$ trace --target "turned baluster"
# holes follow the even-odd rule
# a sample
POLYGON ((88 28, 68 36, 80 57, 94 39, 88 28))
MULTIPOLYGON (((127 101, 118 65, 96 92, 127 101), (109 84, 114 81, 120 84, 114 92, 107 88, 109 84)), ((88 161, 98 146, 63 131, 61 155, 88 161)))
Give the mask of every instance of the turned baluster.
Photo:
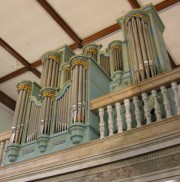
POLYGON ((113 124, 112 111, 112 106, 110 105, 107 106, 108 120, 108 126, 109 132, 109 136, 113 135, 113 124))
POLYGON ((7 147, 9 143, 9 140, 8 139, 4 141, 5 144, 4 145, 2 158, 1 162, 1 166, 4 166, 5 158, 5 156, 7 151, 7 147))
POLYGON ((139 107, 139 100, 137 96, 134 96, 133 98, 133 102, 135 106, 135 116, 137 124, 137 127, 141 127, 142 123, 141 125, 141 113, 139 107))
POLYGON ((104 116, 104 108, 99 108, 99 113, 100 121, 99 125, 100 135, 100 139, 104 138, 105 136, 105 129, 104 116))
POLYGON ((167 91, 167 90, 165 86, 161 86, 161 92, 163 96, 163 100, 166 114, 167 119, 168 118, 172 116, 172 111, 170 103, 168 98, 167 91))
POLYGON ((123 130, 123 125, 121 113, 121 105, 118 101, 115 105, 116 107, 117 117, 117 121, 118 133, 121 133, 123 130))
POLYGON ((5 141, 1 141, 0 144, 0 165, 2 165, 3 153, 4 151, 5 141))
POLYGON ((153 90, 151 91, 154 103, 155 112, 157 120, 158 121, 160 121, 162 118, 161 114, 161 110, 160 105, 158 101, 158 95, 156 90, 153 90))
POLYGON ((176 82, 172 82, 171 84, 173 92, 174 92, 174 100, 175 102, 177 115, 179 115, 180 113, 180 98, 178 92, 178 86, 176 82))
POLYGON ((126 114, 125 114, 127 126, 127 130, 131 130, 132 128, 132 121, 130 109, 130 103, 129 99, 125 99, 124 101, 125 111, 126 109, 126 114))
POLYGON ((146 121, 147 121, 146 124, 150 124, 151 122, 151 115, 150 110, 148 106, 148 95, 146 93, 142 93, 142 99, 144 103, 144 109, 146 121))

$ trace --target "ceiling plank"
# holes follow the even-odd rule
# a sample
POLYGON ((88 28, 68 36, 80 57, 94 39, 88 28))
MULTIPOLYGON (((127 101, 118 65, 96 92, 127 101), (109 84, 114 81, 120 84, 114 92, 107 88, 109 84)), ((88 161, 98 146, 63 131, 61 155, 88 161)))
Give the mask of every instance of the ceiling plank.
POLYGON ((179 2, 179 0, 166 0, 164 1, 163 1, 160 3, 156 5, 155 4, 155 9, 158 11, 162 10, 174 4, 179 2))
POLYGON ((78 44, 81 45, 81 40, 78 36, 71 28, 59 15, 50 5, 47 1, 43 0, 36 0, 46 11, 58 24, 71 38, 73 40, 78 44))
POLYGON ((111 33, 113 33, 113 32, 118 30, 121 29, 120 24, 116 23, 117 24, 114 24, 96 33, 90 36, 85 38, 82 42, 82 44, 83 46, 91 42, 101 38, 111 33))
POLYGON ((15 101, 7 95, 1 91, 0 92, 0 102, 9 108, 14 111, 15 110, 16 102, 17 101, 15 101))
POLYGON ((26 67, 27 67, 28 72, 29 71, 33 71, 31 72, 34 73, 39 79, 40 77, 40 72, 37 70, 31 67, 31 64, 24 58, 15 50, 6 42, 1 38, 0 39, 0 45, 6 50, 14 57, 22 64, 26 67))
POLYGON ((139 8, 140 8, 140 6, 137 0, 128 0, 131 5, 134 9, 139 8))
POLYGON ((29 63, 18 53, 7 43, 1 38, 0 39, 0 45, 3 47, 12 55, 22 64, 25 66, 29 67, 30 65, 30 63, 29 63))
POLYGON ((28 70, 29 72, 28 67, 24 67, 22 68, 17 70, 5 76, 0 78, 0 84, 9 80, 15 77, 27 72, 28 70))

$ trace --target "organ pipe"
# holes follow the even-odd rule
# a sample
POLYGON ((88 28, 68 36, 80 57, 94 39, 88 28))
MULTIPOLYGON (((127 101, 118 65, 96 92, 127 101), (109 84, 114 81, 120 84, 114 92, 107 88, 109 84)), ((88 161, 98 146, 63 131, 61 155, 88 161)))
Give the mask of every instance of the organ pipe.
POLYGON ((67 130, 68 120, 69 103, 69 98, 70 100, 69 93, 70 87, 68 86, 63 93, 63 95, 59 98, 57 99, 56 116, 55 126, 54 131, 55 133, 60 132, 67 130))
POLYGON ((42 59, 43 64, 42 75, 42 80, 41 84, 42 82, 42 87, 57 87, 58 85, 58 80, 59 74, 58 76, 59 71, 60 59, 60 55, 57 53, 53 53, 49 52, 51 53, 47 53, 43 55, 41 59, 42 59))
POLYGON ((85 110, 85 105, 86 95, 85 91, 86 87, 86 69, 87 63, 83 60, 77 60, 72 63, 72 74, 73 76, 71 93, 72 97, 71 108, 71 115, 72 123, 79 122, 84 122, 85 110))
POLYGON ((15 111, 15 113, 12 126, 12 131, 10 141, 12 143, 16 143, 20 144, 21 142, 22 137, 23 133, 23 128, 25 120, 25 116, 27 107, 28 99, 32 89, 31 82, 29 85, 29 83, 25 81, 24 83, 22 82, 18 84, 18 96, 17 103, 15 111))
POLYGON ((134 77, 134 82, 138 82, 156 75, 156 69, 154 64, 152 50, 150 42, 150 39, 148 31, 148 25, 145 19, 140 16, 135 15, 128 19, 128 22, 126 23, 127 27, 127 31, 128 41, 129 50, 131 65, 134 77))

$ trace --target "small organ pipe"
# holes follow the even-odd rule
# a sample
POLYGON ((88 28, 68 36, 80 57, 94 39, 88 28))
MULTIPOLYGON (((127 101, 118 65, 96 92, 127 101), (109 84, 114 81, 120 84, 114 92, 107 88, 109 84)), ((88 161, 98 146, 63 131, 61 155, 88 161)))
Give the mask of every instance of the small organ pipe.
POLYGON ((129 26, 128 24, 130 35, 131 38, 130 38, 132 41, 132 47, 133 57, 135 61, 134 60, 135 65, 135 67, 134 65, 136 77, 139 83, 140 80, 139 69, 137 55, 135 48, 135 41, 132 31, 132 25, 130 21, 128 22, 129 26))
POLYGON ((22 90, 23 94, 22 95, 22 99, 20 108, 19 115, 17 120, 16 131, 15 138, 15 142, 18 142, 18 137, 20 129, 20 126, 22 118, 24 106, 25 98, 26 94, 26 90, 22 90))
POLYGON ((83 87, 83 92, 82 95, 83 101, 82 105, 83 103, 82 114, 82 122, 86 121, 85 120, 85 113, 86 99, 85 101, 86 97, 86 71, 83 67, 83 79, 82 83, 83 87))
POLYGON ((43 82, 45 82, 46 72, 44 70, 47 70, 46 65, 47 67, 46 62, 45 60, 43 63, 43 69, 41 76, 41 84, 43 87, 45 83, 43 82))
POLYGON ((134 57, 133 59, 133 54, 132 49, 133 51, 132 44, 132 39, 130 35, 130 28, 128 25, 128 33, 127 31, 129 42, 128 40, 129 50, 129 55, 131 62, 130 60, 130 65, 132 72, 133 76, 132 76, 134 84, 135 83, 137 82, 137 78, 136 77, 134 68, 135 62, 134 57))
POLYGON ((48 74, 49 70, 48 72, 49 67, 49 63, 48 59, 44 62, 46 62, 45 72, 44 70, 45 74, 44 84, 43 87, 46 87, 47 85, 48 78, 48 74))
POLYGON ((57 63, 55 63, 56 67, 55 72, 55 78, 54 83, 55 81, 54 86, 54 87, 58 87, 58 79, 60 79, 60 76, 58 76, 59 72, 59 64, 57 63))
POLYGON ((49 87, 50 85, 51 78, 52 70, 52 60, 50 58, 49 62, 49 66, 47 74, 47 85, 45 86, 49 87))
POLYGON ((48 134, 47 131, 49 122, 49 118, 50 106, 50 102, 51 98, 49 97, 47 97, 47 103, 45 115, 45 126, 44 133, 47 134, 48 134))
POLYGON ((26 96, 24 106, 23 114, 21 122, 21 123, 20 127, 21 125, 20 130, 19 142, 21 142, 21 140, 23 132, 24 125, 26 113, 25 110, 27 106, 29 94, 26 90, 26 96))
POLYGON ((13 143, 15 134, 15 130, 17 126, 17 123, 20 110, 20 105, 22 101, 22 96, 23 92, 22 91, 24 90, 19 90, 19 96, 18 94, 17 104, 15 110, 15 114, 13 120, 12 126, 11 129, 12 127, 12 132, 10 140, 11 143, 13 143))
POLYGON ((53 61, 53 65, 52 68, 53 66, 52 72, 51 85, 51 87, 55 87, 56 86, 55 83, 55 77, 58 76, 54 73, 56 73, 56 61, 53 61))
POLYGON ((81 119, 81 115, 82 103, 82 65, 79 65, 79 83, 78 88, 79 86, 78 91, 78 120, 80 123, 81 119))
POLYGON ((142 55, 145 68, 147 78, 150 78, 149 72, 149 68, 148 61, 146 53, 144 41, 142 29, 141 25, 140 20, 139 18, 136 18, 138 30, 139 40, 140 38, 140 44, 142 55))
POLYGON ((137 46, 135 46, 137 54, 138 60, 138 68, 139 66, 140 74, 143 81, 145 79, 144 70, 144 64, 142 58, 140 47, 140 43, 138 37, 137 28, 136 23, 134 18, 132 17, 133 32, 135 40, 135 45, 137 46))

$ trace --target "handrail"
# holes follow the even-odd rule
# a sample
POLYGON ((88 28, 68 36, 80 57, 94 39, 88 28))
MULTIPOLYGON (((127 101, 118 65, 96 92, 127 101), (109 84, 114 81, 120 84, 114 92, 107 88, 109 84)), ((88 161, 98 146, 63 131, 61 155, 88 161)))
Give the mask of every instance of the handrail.
POLYGON ((151 91, 153 89, 159 89, 159 87, 163 85, 165 86, 171 82, 174 81, 180 82, 180 67, 179 67, 170 71, 150 78, 140 82, 127 87, 128 88, 111 93, 105 95, 101 97, 91 100, 90 105, 91 110, 95 111, 93 112, 98 112, 98 108, 105 108, 107 105, 116 103, 117 101, 120 102, 127 98, 131 99, 134 95, 138 96, 142 93, 151 91))
POLYGON ((11 131, 8 131, 0 133, 0 142, 3 141, 7 140, 11 137, 10 136, 11 131))

